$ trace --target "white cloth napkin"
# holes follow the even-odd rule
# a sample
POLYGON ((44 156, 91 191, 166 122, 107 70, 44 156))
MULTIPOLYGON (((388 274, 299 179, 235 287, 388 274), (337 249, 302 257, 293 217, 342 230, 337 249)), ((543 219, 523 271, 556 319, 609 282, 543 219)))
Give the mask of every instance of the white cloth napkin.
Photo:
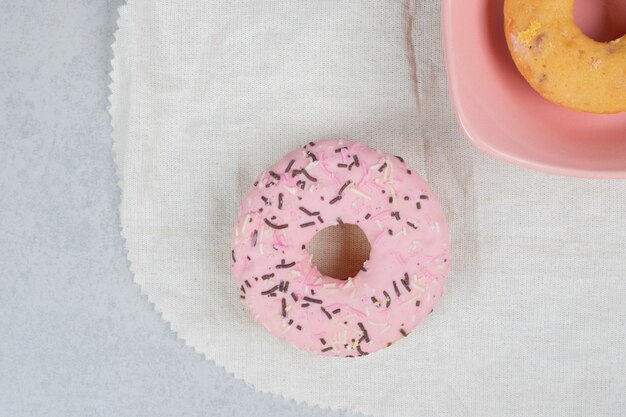
POLYGON ((168 1, 132 0, 122 8, 114 50, 111 105, 114 145, 122 192, 121 222, 135 279, 163 317, 187 344, 258 389, 322 407, 342 408, 379 416, 554 416, 625 415, 626 402, 626 182, 567 179, 525 170, 484 156, 468 144, 457 128, 448 98, 439 29, 438 0, 387 1, 341 0, 168 1), (230 239, 239 199, 258 172, 298 145, 327 138, 355 139, 402 157, 429 181, 447 213, 453 242, 453 265, 444 297, 431 316, 406 339, 375 354, 359 359, 332 359, 305 354, 266 333, 241 306, 229 269, 230 239))

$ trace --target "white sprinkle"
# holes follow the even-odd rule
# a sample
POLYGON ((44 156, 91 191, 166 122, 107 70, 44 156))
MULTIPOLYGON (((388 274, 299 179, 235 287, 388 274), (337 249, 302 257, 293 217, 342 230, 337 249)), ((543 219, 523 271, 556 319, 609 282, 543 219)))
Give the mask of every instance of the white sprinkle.
POLYGON ((440 226, 438 222, 433 222, 432 226, 431 224, 432 229, 436 231, 437 232, 441 231, 440 230, 440 226))
POLYGON ((416 301, 419 297, 420 296, 415 296, 401 303, 401 305, 406 305, 404 304, 410 303, 416 301))
POLYGON ((297 188, 295 187, 285 187, 288 192, 293 195, 296 195, 297 191, 297 188))
POLYGON ((368 320, 368 323, 373 326, 380 327, 384 327, 388 325, 387 323, 379 323, 368 320))
POLYGON ((249 214, 246 214, 245 218, 244 219, 244 223, 242 227, 241 232, 242 234, 245 233, 246 228, 249 221, 249 214))
POLYGON ((371 196, 368 195, 361 191, 357 188, 356 187, 352 187, 348 190, 368 200, 371 200, 371 196))
POLYGON ((330 283, 329 284, 325 284, 324 283, 323 288, 327 289, 332 288, 336 288, 336 284, 330 283))
POLYGON ((264 254, 263 248, 263 244, 259 244, 259 250, 260 254, 264 254))
POLYGON ((388 326, 384 328, 381 332, 381 334, 384 334, 386 332, 390 329, 390 325, 386 325, 388 326))
POLYGON ((381 222, 379 221, 381 220, 376 220, 375 222, 377 226, 379 229, 383 229, 383 226, 381 222))

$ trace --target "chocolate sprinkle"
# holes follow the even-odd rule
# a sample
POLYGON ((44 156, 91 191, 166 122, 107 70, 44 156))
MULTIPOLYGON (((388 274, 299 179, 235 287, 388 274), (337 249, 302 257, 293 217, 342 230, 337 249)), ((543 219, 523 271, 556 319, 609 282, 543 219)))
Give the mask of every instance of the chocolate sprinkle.
POLYGON ((341 310, 342 309, 338 308, 334 310, 333 309, 332 314, 336 314, 340 312, 341 310))
POLYGON ((369 335, 362 322, 358 322, 357 324, 360 329, 363 333, 363 338, 364 338, 366 343, 369 343, 370 341, 369 335))
POLYGON ((419 210, 421 210, 421 203, 419 202, 416 203, 416 208, 419 210))
POLYGON ((314 145, 315 147, 315 143, 313 142, 309 142, 309 145, 313 147, 314 145))
POLYGON ((339 225, 342 226, 344 225, 344 223, 340 217, 336 217, 338 218, 336 220, 339 225))
POLYGON ((287 316, 286 307, 286 300, 287 299, 283 298, 281 300, 281 311, 282 317, 286 317, 287 316))
POLYGON ((294 300, 295 301, 297 302, 298 301, 298 297, 294 294, 296 293, 291 292, 293 293, 290 294, 291 296, 294 300))
POLYGON ((407 201, 411 198, 409 196, 405 196, 404 199, 406 201, 407 201))
POLYGON ((391 237, 393 234, 393 233, 391 229, 388 229, 388 233, 391 237))
POLYGON ((283 194, 281 193, 279 193, 278 198, 278 209, 282 209, 283 203, 283 194))
POLYGON ((408 175, 412 175, 412 171, 409 169, 408 168, 407 173, 408 175))
POLYGON ((231 256, 234 263, 236 263, 236 261, 235 257, 234 250, 231 250, 231 256))
POLYGON ((321 350, 321 352, 326 352, 333 349, 330 345, 329 347, 327 347, 321 350))
POLYGON ((372 303, 374 304, 378 303, 378 301, 376 297, 374 296, 372 296, 371 299, 372 303))
POLYGON ((394 212, 391 212, 391 216, 395 218, 395 219, 399 221, 400 219, 400 215, 398 211, 394 212))
POLYGON ((320 307, 322 312, 326 315, 328 319, 332 319, 332 317, 330 313, 322 306, 323 307, 320 307))
POLYGON ((386 291, 383 291, 383 295, 385 296, 386 302, 386 306, 384 307, 388 308, 390 306, 391 300, 390 296, 389 295, 386 291))
POLYGON ((393 202, 393 197, 390 196, 388 202, 389 200, 389 204, 392 204, 393 202))
POLYGON ((301 304, 302 309, 303 308, 306 308, 310 306, 310 303, 305 303, 301 304))
POLYGON ((240 295, 241 300, 242 299, 243 299, 247 298, 243 295, 240 295))
POLYGON ((342 194, 346 187, 348 187, 348 185, 352 182, 349 180, 347 181, 345 181, 347 182, 343 184, 338 193, 340 195, 342 194))
POLYGON ((271 222, 266 218, 264 218, 264 222, 270 227, 274 229, 280 230, 283 229, 288 228, 288 224, 276 225, 271 222))
POLYGON ((303 207, 299 207, 299 211, 300 210, 309 216, 316 216, 320 214, 320 212, 312 212, 303 207))
POLYGON ((363 266, 361 266, 360 269, 361 271, 366 272, 367 272, 367 269, 363 266))
POLYGON ((251 260, 250 256, 246 256, 247 260, 250 261, 251 261, 251 260))
POLYGON ((288 323, 288 325, 294 324, 292 323, 294 322, 293 319, 290 319, 288 323))
POLYGON ((306 296, 305 297, 304 295, 303 300, 313 303, 320 304, 322 303, 322 300, 316 299, 306 296))
POLYGON ((407 222, 406 221, 407 225, 415 229, 417 229, 417 226, 414 224, 408 221, 407 222))
POLYGON ((401 330, 399 330, 401 334, 405 337, 407 336, 407 334, 405 330, 401 328, 399 329, 401 330))
POLYGON ((416 306, 419 307, 421 303, 420 300, 417 300, 416 302, 416 306))
POLYGON ((398 296, 396 297, 400 297, 401 295, 401 294, 398 288, 396 281, 393 281, 393 285, 395 293, 398 296))
POLYGON ((353 158, 354 162, 357 168, 358 167, 360 166, 359 159, 357 155, 354 155, 353 158))
POLYGON ((315 222, 306 222, 308 223, 301 224, 300 227, 303 228, 315 225, 315 222))
POLYGON ((285 170, 285 173, 288 173, 291 169, 293 165, 295 162, 295 160, 291 160, 287 166, 285 170))
POLYGON ((347 168, 348 166, 347 164, 343 163, 339 163, 338 165, 337 163, 337 167, 342 168, 347 168))
POLYGON ((326 342, 324 338, 321 338, 319 339, 322 344, 322 345, 326 345, 326 342))
POLYGON ((341 152, 342 149, 346 149, 347 150, 348 148, 344 146, 345 147, 342 147, 335 149, 335 153, 337 153, 341 152))
POLYGON ((275 267, 278 269, 285 269, 290 268, 294 266, 295 266, 296 262, 294 261, 290 263, 286 264, 285 265, 284 260, 281 261, 283 262, 275 267))
POLYGON ((288 289, 289 285, 289 281, 286 281, 283 289, 283 292, 286 293, 288 289))
POLYGON ((324 223, 324 220, 320 217, 322 216, 318 216, 317 218, 320 223, 324 223))
POLYGON ((270 170, 269 173, 269 175, 273 177, 274 179, 279 180, 280 180, 281 177, 276 173, 275 172, 270 170))
POLYGON ((261 292, 261 295, 268 295, 273 293, 278 289, 278 285, 275 285, 275 286, 265 291, 261 292))
POLYGON ((383 172, 383 170, 387 167, 387 163, 385 162, 384 164, 379 167, 378 172, 383 172))
POLYGON ((363 356, 368 355, 368 353, 363 351, 360 346, 361 345, 357 345, 357 347, 356 348, 360 355, 361 354, 363 356))
POLYGON ((258 235, 258 230, 255 229, 251 237, 251 243, 252 247, 256 247, 258 235))
POLYGON ((356 164, 353 162, 348 166, 348 170, 351 171, 352 167, 356 164))
POLYGON ((299 174, 303 174, 306 178, 313 182, 317 182, 317 178, 316 178, 312 176, 307 172, 305 168, 303 168, 299 170, 293 170, 292 173, 292 177, 294 177, 299 174))
POLYGON ((279 290, 279 292, 283 292, 284 281, 280 281, 279 286, 278 292, 279 290))
POLYGON ((402 163, 404 163, 404 159, 401 157, 396 155, 395 157, 399 159, 402 163))
POLYGON ((240 288, 240 291, 244 293, 246 292, 246 291, 243 284, 242 284, 240 288))
POLYGON ((248 280, 245 280, 244 282, 247 287, 250 288, 251 288, 251 285, 248 280))
POLYGON ((299 331, 302 330, 302 326, 301 325, 297 325, 296 327, 299 331))
POLYGON ((426 195, 420 195, 420 199, 424 200, 428 200, 430 198, 426 195))
POLYGON ((336 197, 332 199, 329 203, 331 205, 332 205, 337 202, 341 200, 343 198, 340 196, 336 196, 336 197))
POLYGON ((409 285, 409 278, 408 273, 405 273, 405 278, 400 280, 403 285, 407 290, 409 292, 411 292, 411 289, 409 285))
POLYGON ((370 212, 369 214, 368 212, 365 216, 365 218, 366 220, 370 218, 371 216, 370 212))
POLYGON ((262 280, 267 280, 275 276, 275 274, 273 273, 264 275, 261 276, 262 280))
POLYGON ((312 152, 308 151, 307 152, 307 157, 310 157, 314 162, 318 160, 316 156, 312 152))

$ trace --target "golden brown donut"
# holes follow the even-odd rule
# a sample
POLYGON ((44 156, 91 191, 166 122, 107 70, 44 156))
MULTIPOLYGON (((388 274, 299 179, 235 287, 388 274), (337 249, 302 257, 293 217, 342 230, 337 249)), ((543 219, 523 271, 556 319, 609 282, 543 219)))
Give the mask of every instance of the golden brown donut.
POLYGON ((616 113, 626 111, 626 35, 610 42, 598 42, 586 36, 574 22, 574 0, 504 0, 505 33, 509 49, 518 69, 534 89, 547 99, 555 103, 577 110, 596 113, 616 113))

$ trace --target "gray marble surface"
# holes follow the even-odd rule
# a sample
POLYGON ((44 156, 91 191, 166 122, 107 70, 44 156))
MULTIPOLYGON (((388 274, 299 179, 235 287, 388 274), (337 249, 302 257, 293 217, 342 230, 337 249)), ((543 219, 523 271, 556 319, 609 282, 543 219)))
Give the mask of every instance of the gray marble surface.
POLYGON ((0 417, 43 416, 153 416, 342 416, 349 415, 302 406, 273 396, 257 392, 183 345, 168 329, 132 281, 124 251, 117 210, 119 196, 112 158, 109 119, 106 109, 110 48, 119 0, 0 0, 0 417))

